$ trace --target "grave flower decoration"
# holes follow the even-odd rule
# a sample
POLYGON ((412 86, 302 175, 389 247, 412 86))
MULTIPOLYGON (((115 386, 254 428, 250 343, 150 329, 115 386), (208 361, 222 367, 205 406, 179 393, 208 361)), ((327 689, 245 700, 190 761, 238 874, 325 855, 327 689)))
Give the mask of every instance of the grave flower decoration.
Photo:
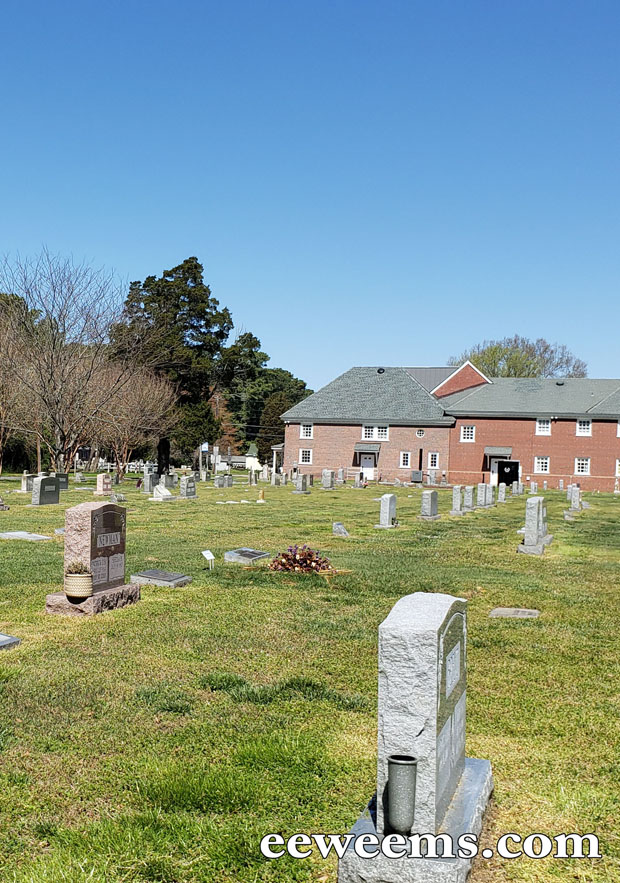
POLYGON ((321 556, 318 550, 314 550, 307 545, 300 546, 289 546, 285 552, 280 553, 270 562, 269 567, 271 570, 292 572, 307 573, 333 571, 333 569, 328 558, 321 556))

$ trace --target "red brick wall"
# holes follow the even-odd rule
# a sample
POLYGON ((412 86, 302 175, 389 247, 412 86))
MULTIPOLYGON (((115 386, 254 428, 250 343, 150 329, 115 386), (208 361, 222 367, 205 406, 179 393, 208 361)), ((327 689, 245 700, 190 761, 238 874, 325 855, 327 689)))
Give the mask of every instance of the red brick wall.
POLYGON ((487 382, 474 367, 466 364, 452 377, 447 380, 437 391, 434 395, 438 398, 446 396, 450 394, 485 384, 487 382))
POLYGON ((614 491, 617 459, 620 459, 620 440, 617 436, 617 423, 613 421, 593 421, 591 437, 576 436, 576 420, 551 420, 551 436, 535 435, 536 421, 532 419, 459 418, 450 432, 450 458, 449 480, 455 484, 472 484, 489 479, 489 473, 482 471, 485 446, 512 446, 512 459, 521 461, 522 481, 529 476, 541 486, 546 479, 549 488, 558 488, 560 479, 566 484, 577 481, 584 490, 614 491), (574 475, 574 459, 581 456, 590 458, 590 476, 574 475), (550 456, 550 474, 534 474, 534 456, 550 456), (460 442, 460 429, 462 425, 476 425, 475 442, 460 442))
MULTIPOLYGON (((398 478, 409 481, 411 470, 418 469, 419 449, 423 448, 423 471, 428 472, 428 452, 438 452, 437 480, 441 480, 441 471, 448 471, 450 436, 450 427, 422 427, 425 433, 423 439, 416 436, 417 427, 389 426, 389 441, 382 441, 377 466, 378 472, 383 479, 391 480, 398 478), (411 451, 410 468, 400 468, 400 451, 411 451)), ((300 425, 290 424, 286 426, 285 439, 284 466, 286 471, 293 467, 294 462, 299 462, 299 452, 301 448, 311 448, 313 452, 313 466, 300 466, 300 471, 319 475, 324 468, 336 470, 340 467, 350 468, 354 467, 354 445, 362 440, 362 425, 314 424, 313 439, 300 439, 300 425)))

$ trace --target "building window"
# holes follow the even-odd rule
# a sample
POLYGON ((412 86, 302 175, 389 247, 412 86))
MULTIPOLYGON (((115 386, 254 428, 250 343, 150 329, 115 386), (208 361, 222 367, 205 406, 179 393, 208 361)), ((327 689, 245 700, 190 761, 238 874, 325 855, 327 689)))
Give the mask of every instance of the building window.
POLYGON ((592 436, 592 421, 585 419, 581 419, 577 420, 576 427, 576 436, 592 436))
MULTIPOLYGON (((423 429, 417 429, 416 432, 416 436, 419 438, 423 438, 425 434, 425 430, 423 429)), ((620 435, 620 420, 619 422, 619 437, 620 435)))
POLYGON ((300 429, 300 438, 305 439, 313 439, 313 424, 301 424, 300 429))
POLYGON ((590 458, 577 457, 579 458, 575 458, 575 463, 574 474, 579 475, 590 475, 590 458))
POLYGON ((550 472, 550 458, 546 456, 538 456, 534 458, 534 473, 538 473, 543 474, 550 472))
POLYGON ((551 420, 547 418, 541 419, 536 419, 536 435, 542 435, 551 436, 551 420))
POLYGON ((312 449, 299 449, 299 463, 306 465, 312 465, 312 449))
POLYGON ((400 451, 400 468, 410 468, 410 452, 404 451, 400 451))
POLYGON ((460 442, 475 442, 475 425, 461 425, 460 442))
POLYGON ((363 440, 388 440, 389 436, 389 427, 385 425, 381 425, 377 426, 373 425, 364 425, 362 428, 362 436, 363 440))
POLYGON ((428 469, 437 469, 438 467, 439 454, 436 452, 429 452, 428 457, 428 469))

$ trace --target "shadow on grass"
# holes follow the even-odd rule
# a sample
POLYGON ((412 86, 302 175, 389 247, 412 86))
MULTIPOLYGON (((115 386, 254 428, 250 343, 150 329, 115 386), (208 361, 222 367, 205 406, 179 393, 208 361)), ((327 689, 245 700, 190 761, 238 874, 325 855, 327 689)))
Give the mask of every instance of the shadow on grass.
POLYGON ((226 692, 235 702, 249 702, 259 705, 266 705, 278 700, 284 700, 298 697, 308 701, 326 701, 341 710, 352 711, 366 711, 370 706, 369 701, 363 696, 345 694, 327 687, 323 684, 305 677, 296 677, 271 685, 253 685, 239 675, 224 672, 220 673, 216 672, 199 678, 199 686, 213 690, 226 692))

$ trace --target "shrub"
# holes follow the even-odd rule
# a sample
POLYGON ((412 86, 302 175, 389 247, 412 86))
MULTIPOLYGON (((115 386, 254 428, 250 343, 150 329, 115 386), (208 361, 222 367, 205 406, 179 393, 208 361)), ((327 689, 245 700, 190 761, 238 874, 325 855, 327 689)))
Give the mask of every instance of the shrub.
POLYGON ((328 559, 315 550, 306 545, 300 547, 296 545, 288 548, 286 552, 279 553, 269 564, 270 569, 276 571, 283 571, 305 573, 310 573, 332 571, 333 569, 328 559))

